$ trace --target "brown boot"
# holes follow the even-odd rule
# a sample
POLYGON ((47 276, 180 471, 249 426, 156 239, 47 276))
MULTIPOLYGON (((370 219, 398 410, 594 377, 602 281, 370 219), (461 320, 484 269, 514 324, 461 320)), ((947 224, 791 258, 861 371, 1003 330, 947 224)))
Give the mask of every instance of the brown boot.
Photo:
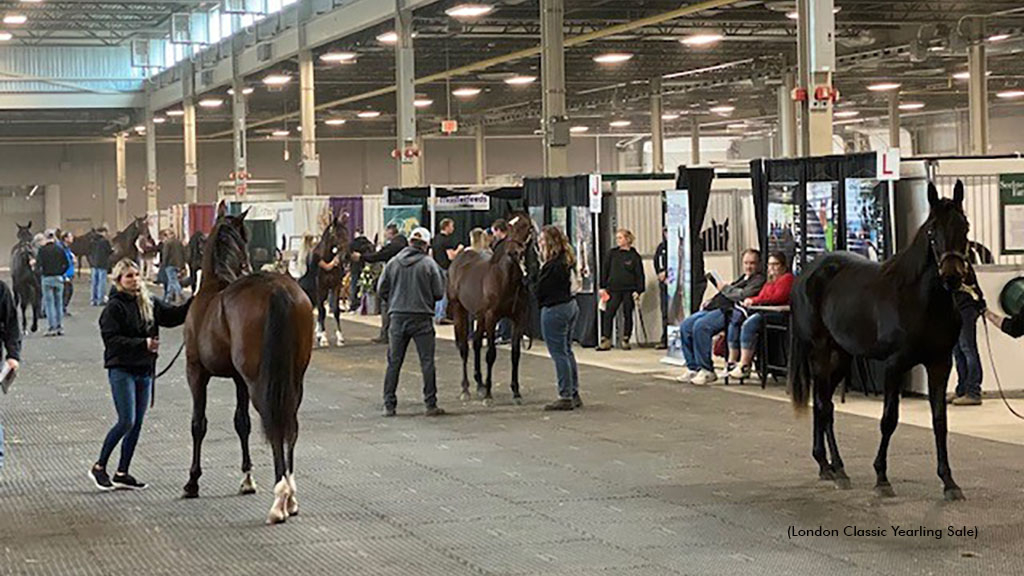
POLYGON ((602 338, 601 342, 597 349, 599 351, 608 351, 612 349, 612 344, 610 338, 602 338))

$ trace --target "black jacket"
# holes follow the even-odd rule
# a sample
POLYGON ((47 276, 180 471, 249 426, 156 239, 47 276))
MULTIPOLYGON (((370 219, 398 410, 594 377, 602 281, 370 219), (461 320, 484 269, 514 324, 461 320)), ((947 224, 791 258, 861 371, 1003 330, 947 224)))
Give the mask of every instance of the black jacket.
POLYGON ((63 276, 66 272, 69 264, 67 256, 63 249, 54 242, 45 245, 40 248, 37 256, 38 266, 43 277, 63 276))
POLYGON ((160 327, 172 328, 182 325, 185 321, 191 300, 182 306, 170 306, 155 298, 153 300, 154 323, 148 324, 144 321, 134 295, 113 288, 109 300, 100 317, 99 324, 104 345, 104 366, 108 369, 115 368, 139 374, 154 374, 157 354, 148 351, 146 340, 158 336, 160 327))
POLYGON ((386 263, 396 256, 408 246, 408 241, 403 235, 398 235, 385 246, 375 253, 371 254, 364 254, 361 259, 365 262, 370 263, 382 262, 386 263))
POLYGON ((106 237, 101 237, 96 240, 88 257, 90 264, 93 268, 99 269, 110 270, 112 265, 110 260, 113 253, 110 241, 106 237))
POLYGON ((1024 336, 1024 313, 1022 313, 1004 319, 1000 327, 1004 333, 1014 338, 1019 338, 1024 336))
POLYGON ((13 296, 6 283, 0 280, 0 344, 3 348, 0 352, 6 352, 5 359, 12 359, 20 361, 21 339, 21 333, 18 315, 13 296))
POLYGON ((668 268, 667 247, 667 241, 663 240, 656 248, 654 259, 654 267, 657 274, 666 273, 668 268))
POLYGON ((555 306, 570 302, 573 298, 571 291, 571 271, 564 255, 563 256, 545 263, 540 270, 536 293, 539 307, 543 308, 555 306))
POLYGON ((629 292, 644 293, 646 282, 642 258, 634 248, 630 248, 628 251, 614 248, 606 256, 602 269, 601 288, 614 292, 629 292))

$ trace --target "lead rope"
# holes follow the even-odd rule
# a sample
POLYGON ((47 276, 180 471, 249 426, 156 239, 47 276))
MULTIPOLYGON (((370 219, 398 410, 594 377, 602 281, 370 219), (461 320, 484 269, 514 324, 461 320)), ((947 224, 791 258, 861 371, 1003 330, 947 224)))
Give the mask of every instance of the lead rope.
POLYGON ((994 356, 991 345, 987 318, 983 318, 983 323, 985 331, 986 342, 988 349, 988 354, 993 374, 995 378, 1001 399, 1011 413, 1019 419, 1024 420, 1024 415, 1022 415, 1015 410, 1008 401, 1005 395, 994 361, 994 356))
POLYGON ((151 395, 151 399, 150 408, 152 408, 155 404, 156 381, 166 374, 173 366, 179 358, 183 351, 186 342, 183 341, 177 352, 165 368, 154 376, 153 381, 153 391, 151 395))

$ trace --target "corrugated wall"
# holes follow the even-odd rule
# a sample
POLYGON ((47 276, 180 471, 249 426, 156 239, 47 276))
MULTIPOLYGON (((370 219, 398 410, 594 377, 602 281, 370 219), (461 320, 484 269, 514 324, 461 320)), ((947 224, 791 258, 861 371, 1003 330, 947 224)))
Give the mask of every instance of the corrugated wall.
MULTIPOLYGON (((131 55, 129 46, 109 47, 99 47, 5 46, 0 52, 0 71, 16 75, 51 79, 81 86, 93 90, 118 91, 133 91, 141 89, 142 70, 131 68, 131 55)), ((15 81, 0 75, 0 93, 49 92, 76 92, 76 88, 40 81, 15 81)))

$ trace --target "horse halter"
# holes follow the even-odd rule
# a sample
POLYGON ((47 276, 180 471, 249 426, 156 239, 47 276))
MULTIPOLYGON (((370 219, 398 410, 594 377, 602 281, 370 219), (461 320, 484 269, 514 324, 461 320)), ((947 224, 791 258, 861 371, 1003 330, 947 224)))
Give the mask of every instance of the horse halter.
POLYGON ((940 253, 936 244, 935 237, 934 227, 930 226, 927 230, 927 235, 931 251, 940 269, 948 261, 954 259, 958 259, 965 267, 969 266, 969 260, 967 254, 952 250, 948 250, 944 252, 940 253))

